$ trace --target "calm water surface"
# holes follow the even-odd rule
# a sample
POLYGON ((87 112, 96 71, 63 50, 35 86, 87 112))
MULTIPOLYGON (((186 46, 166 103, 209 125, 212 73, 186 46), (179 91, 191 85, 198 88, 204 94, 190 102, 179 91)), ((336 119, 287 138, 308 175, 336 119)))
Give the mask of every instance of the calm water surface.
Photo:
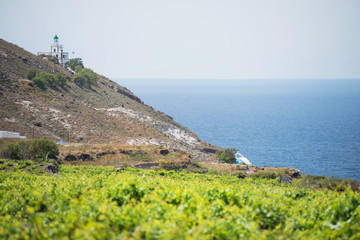
POLYGON ((193 131, 203 140, 222 147, 235 147, 254 164, 260 166, 289 166, 297 168, 305 173, 355 179, 360 180, 360 80, 166 80, 118 80, 117 82, 131 90, 147 104, 174 117, 175 120, 186 126, 193 131))

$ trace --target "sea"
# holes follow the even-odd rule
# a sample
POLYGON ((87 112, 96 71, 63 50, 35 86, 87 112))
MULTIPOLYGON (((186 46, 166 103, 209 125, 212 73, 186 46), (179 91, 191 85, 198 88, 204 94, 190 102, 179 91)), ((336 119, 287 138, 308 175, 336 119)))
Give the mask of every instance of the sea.
POLYGON ((173 117, 178 122, 187 127, 198 135, 200 139, 223 148, 234 147, 255 166, 283 167, 293 167, 299 169, 305 174, 322 175, 337 178, 348 178, 360 180, 360 79, 318 79, 314 80, 304 79, 229 80, 219 79, 171 79, 167 80, 147 79, 118 79, 117 82, 130 90, 147 104, 173 117))

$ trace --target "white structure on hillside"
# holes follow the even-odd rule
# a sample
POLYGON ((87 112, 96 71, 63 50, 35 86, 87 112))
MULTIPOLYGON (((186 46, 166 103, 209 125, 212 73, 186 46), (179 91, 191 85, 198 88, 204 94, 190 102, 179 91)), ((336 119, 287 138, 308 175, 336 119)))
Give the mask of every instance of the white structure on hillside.
POLYGON ((61 64, 65 64, 70 60, 69 57, 69 53, 63 51, 63 47, 60 43, 59 45, 59 39, 56 33, 53 39, 54 42, 53 43, 51 46, 51 52, 38 52, 38 55, 46 57, 47 56, 52 56, 57 58, 61 64))
POLYGON ((1 131, 0 132, 0 138, 19 138, 24 139, 27 137, 25 136, 20 136, 20 133, 15 132, 1 131))

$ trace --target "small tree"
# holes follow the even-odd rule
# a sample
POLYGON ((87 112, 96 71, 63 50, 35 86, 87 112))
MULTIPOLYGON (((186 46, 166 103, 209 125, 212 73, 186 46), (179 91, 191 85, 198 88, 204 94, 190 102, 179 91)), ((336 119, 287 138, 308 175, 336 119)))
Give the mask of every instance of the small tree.
POLYGON ((29 80, 31 80, 36 77, 37 73, 37 70, 35 68, 32 68, 28 69, 28 70, 26 75, 29 80))
POLYGON ((30 143, 29 141, 21 140, 11 144, 7 147, 6 153, 11 159, 22 160, 30 159, 31 157, 31 155, 29 149, 30 143))
POLYGON ((230 163, 231 164, 236 163, 236 160, 235 155, 237 151, 238 153, 238 149, 234 148, 225 148, 227 149, 217 151, 216 153, 216 157, 217 159, 226 163, 230 163))
POLYGON ((80 67, 80 71, 83 67, 84 69, 84 66, 81 58, 76 58, 72 59, 67 63, 72 70, 77 72, 80 67))
MULTIPOLYGON (((50 73, 44 72, 40 72, 42 73, 37 74, 35 78, 34 77, 32 81, 34 82, 35 86, 36 85, 41 89, 45 90, 50 86, 51 88, 55 88, 58 86, 59 82, 58 83, 58 78, 54 75, 50 73)), ((66 83, 66 80, 65 81, 66 83)))
POLYGON ((56 77, 55 75, 57 81, 57 85, 62 86, 60 87, 64 87, 66 86, 67 78, 67 77, 59 73, 57 75, 56 73, 56 77))
POLYGON ((49 85, 47 81, 41 77, 36 76, 32 81, 36 86, 43 90, 47 90, 48 86, 49 85))
POLYGON ((34 139, 32 143, 30 146, 30 152, 35 159, 42 158, 43 160, 47 160, 49 156, 54 158, 59 155, 59 149, 57 144, 51 140, 46 137, 43 137, 43 138, 35 140, 34 139))
POLYGON ((86 68, 83 68, 83 69, 75 74, 73 78, 74 83, 78 85, 79 86, 91 88, 91 86, 95 84, 98 78, 98 76, 95 72, 90 69, 86 68))

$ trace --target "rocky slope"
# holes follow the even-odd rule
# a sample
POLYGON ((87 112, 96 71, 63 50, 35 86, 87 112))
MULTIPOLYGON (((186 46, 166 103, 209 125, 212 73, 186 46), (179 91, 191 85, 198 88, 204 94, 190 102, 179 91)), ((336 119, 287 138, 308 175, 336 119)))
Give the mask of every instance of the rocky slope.
POLYGON ((0 130, 15 131, 29 138, 47 136, 57 141, 63 140, 67 142, 90 143, 111 143, 133 145, 159 145, 171 149, 188 152, 193 159, 208 161, 214 160, 214 151, 219 148, 208 143, 201 141, 196 134, 173 120, 170 116, 156 110, 145 104, 127 88, 123 87, 103 76, 99 76, 96 85, 92 89, 82 88, 71 82, 72 74, 58 64, 52 63, 32 54, 17 46, 0 39, 0 130), (67 87, 62 88, 42 90, 37 87, 28 85, 30 81, 26 79, 26 73, 30 68, 34 68, 39 72, 60 73, 68 77, 67 87))

